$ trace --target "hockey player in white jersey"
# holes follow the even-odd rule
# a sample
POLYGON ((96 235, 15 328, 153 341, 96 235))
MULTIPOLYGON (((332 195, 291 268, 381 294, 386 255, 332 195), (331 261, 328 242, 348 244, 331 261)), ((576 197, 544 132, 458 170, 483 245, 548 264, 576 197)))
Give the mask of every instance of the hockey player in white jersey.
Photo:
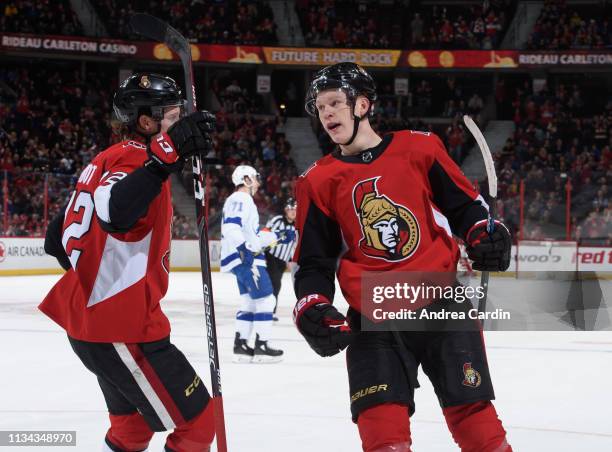
POLYGON ((273 320, 273 312, 275 301, 271 280, 266 270, 265 249, 276 244, 292 242, 296 234, 291 230, 280 235, 270 231, 260 231, 259 216, 253 197, 260 186, 259 174, 251 166, 239 165, 233 172, 232 181, 236 187, 235 192, 226 199, 223 209, 221 252, 221 272, 232 272, 236 277, 240 294, 242 298, 242 305, 236 316, 236 330, 234 348, 234 362, 277 362, 282 359, 283 351, 272 348, 268 345, 269 335, 273 320), (256 337, 254 347, 249 347, 248 342, 253 331, 256 337))

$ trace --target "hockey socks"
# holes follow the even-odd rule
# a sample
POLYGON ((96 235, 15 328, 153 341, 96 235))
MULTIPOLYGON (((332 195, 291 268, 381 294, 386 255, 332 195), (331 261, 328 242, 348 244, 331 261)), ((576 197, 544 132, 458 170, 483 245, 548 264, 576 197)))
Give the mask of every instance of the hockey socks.
POLYGON ((172 433, 168 436, 165 447, 165 452, 210 452, 210 448, 215 436, 214 411, 212 398, 204 410, 196 417, 184 424, 176 427, 172 433))
POLYGON ((494 408, 490 401, 482 401, 473 403, 443 408, 443 412, 449 429, 455 441, 464 452, 512 452, 511 446, 507 443, 506 434, 494 408))
POLYGON ((409 415, 408 407, 393 403, 376 405, 367 409, 360 413, 357 422, 364 452, 411 452, 410 446, 411 442, 409 415))
POLYGON ((111 425, 105 437, 105 448, 102 450, 107 450, 115 452, 140 451, 146 450, 153 435, 153 432, 141 414, 137 412, 132 414, 120 415, 109 414, 111 425))

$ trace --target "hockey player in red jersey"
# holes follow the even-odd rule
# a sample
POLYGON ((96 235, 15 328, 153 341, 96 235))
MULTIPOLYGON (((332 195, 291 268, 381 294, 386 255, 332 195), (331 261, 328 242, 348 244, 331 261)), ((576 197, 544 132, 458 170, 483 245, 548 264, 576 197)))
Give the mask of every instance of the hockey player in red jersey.
POLYGON ((125 126, 129 136, 99 154, 81 173, 66 209, 50 223, 45 240, 45 251, 56 257, 66 272, 41 303, 40 309, 66 330, 71 346, 86 367, 96 375, 109 410, 110 424, 103 446, 104 451, 141 451, 146 449, 155 431, 171 431, 166 440, 165 451, 209 451, 214 436, 213 405, 202 381, 185 357, 170 341, 170 324, 159 304, 168 287, 172 210, 169 174, 181 170, 187 158, 199 152, 207 152, 212 144, 208 134, 214 129, 214 116, 205 111, 183 116, 185 100, 173 79, 157 74, 138 74, 128 77, 119 87, 113 102, 116 115, 125 126))
POLYGON ((353 421, 357 423, 364 452, 408 452, 411 447, 409 416, 414 412, 414 389, 418 387, 417 369, 420 364, 432 383, 453 439, 464 452, 511 452, 501 423, 491 402, 494 396, 481 333, 477 327, 471 331, 374 331, 361 328, 365 319, 360 297, 362 273, 401 271, 456 272, 459 251, 452 234, 464 239, 476 270, 504 271, 509 266, 511 238, 505 226, 497 221, 491 234, 487 232, 488 207, 451 159, 439 138, 435 134, 406 130, 380 136, 371 128, 368 117, 376 97, 375 85, 370 75, 355 63, 341 63, 321 69, 311 82, 306 101, 306 112, 317 118, 339 149, 320 159, 301 176, 296 187, 298 208, 297 223, 299 242, 294 258, 299 268, 295 276, 295 288, 298 301, 293 312, 296 326, 312 348, 322 356, 335 355, 347 347, 347 364, 353 421), (345 318, 333 305, 335 275, 350 308, 345 318))

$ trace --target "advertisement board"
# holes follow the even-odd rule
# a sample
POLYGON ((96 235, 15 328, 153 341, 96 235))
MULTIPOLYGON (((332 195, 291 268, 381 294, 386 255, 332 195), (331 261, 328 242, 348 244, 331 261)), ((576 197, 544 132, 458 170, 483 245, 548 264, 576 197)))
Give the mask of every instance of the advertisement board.
MULTIPOLYGON (((54 257, 47 255, 44 251, 44 238, 4 237, 0 237, 0 275, 57 274, 64 272, 61 268, 54 257)), ((200 267, 199 247, 197 240, 172 240, 170 262, 172 271, 198 271, 200 267)), ((220 263, 220 241, 209 241, 211 264, 211 269, 218 270, 220 263)))
MULTIPOLYGON (((259 64, 305 66, 324 66, 342 62, 354 62, 366 67, 394 68, 401 67, 420 69, 433 68, 484 69, 515 69, 520 68, 570 66, 579 67, 590 66, 597 67, 612 66, 612 51, 605 49, 562 51, 476 50, 411 50, 377 49, 268 47, 245 45, 191 44, 193 62, 259 64)), ((179 60, 165 44, 145 41, 131 41, 103 38, 12 33, 0 33, 0 51, 35 52, 49 54, 76 54, 100 57, 148 60, 179 60)))

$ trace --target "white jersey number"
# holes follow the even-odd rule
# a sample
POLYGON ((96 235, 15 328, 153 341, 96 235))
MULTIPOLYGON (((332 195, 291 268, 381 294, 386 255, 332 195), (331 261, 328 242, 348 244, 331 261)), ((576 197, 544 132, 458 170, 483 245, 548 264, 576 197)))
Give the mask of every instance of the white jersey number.
MULTIPOLYGON (((94 211, 94 202, 91 193, 81 191, 76 198, 74 192, 66 209, 66 218, 69 212, 78 215, 83 208, 84 210, 81 222, 73 221, 64 231, 62 238, 62 245, 66 251, 70 239, 79 240, 89 231, 94 211)), ((83 249, 74 248, 68 256, 71 263, 72 268, 75 269, 83 249)))

